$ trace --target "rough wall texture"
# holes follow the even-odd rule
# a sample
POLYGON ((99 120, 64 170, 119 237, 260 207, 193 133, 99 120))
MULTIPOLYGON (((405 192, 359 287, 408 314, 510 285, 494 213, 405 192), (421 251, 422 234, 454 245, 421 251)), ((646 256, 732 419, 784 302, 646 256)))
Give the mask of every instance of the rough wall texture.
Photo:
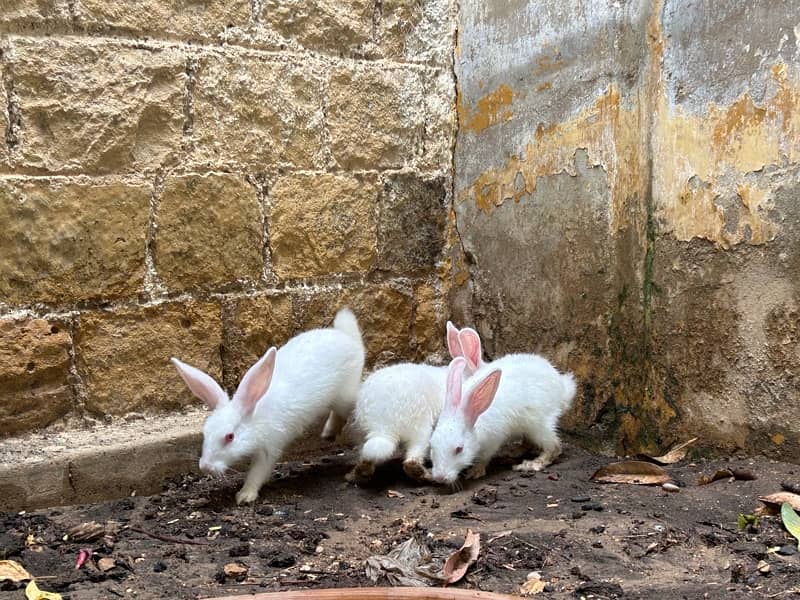
POLYGON ((795 403, 799 390, 800 336, 798 332, 800 156, 800 2, 723 1, 712 4, 682 0, 643 2, 582 0, 565 9, 563 2, 522 0, 499 3, 461 1, 456 65, 459 125, 455 161, 456 222, 465 257, 456 269, 451 301, 458 317, 476 321, 490 355, 523 349, 541 351, 579 375, 583 389, 565 426, 591 446, 623 451, 662 446, 692 432, 718 447, 796 453, 800 439, 795 403))
POLYGON ((455 114, 452 62, 454 10, 449 0, 233 1, 4 0, 0 18, 0 436, 56 422, 171 409, 193 402, 167 361, 174 354, 220 377, 230 389, 263 350, 310 326, 327 325, 339 306, 348 302, 357 312, 367 339, 370 364, 405 358, 423 360, 441 353, 448 252, 455 114))

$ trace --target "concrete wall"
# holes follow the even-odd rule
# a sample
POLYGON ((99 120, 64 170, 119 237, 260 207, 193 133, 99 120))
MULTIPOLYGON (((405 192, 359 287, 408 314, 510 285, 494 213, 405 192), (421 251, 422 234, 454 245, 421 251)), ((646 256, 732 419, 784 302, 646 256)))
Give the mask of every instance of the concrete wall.
POLYGON ((452 54, 454 20, 449 0, 254 1, 3 0, 0 17, 0 434, 14 433, 57 422, 178 408, 193 401, 167 361, 172 354, 209 371, 232 388, 246 367, 271 344, 279 344, 298 331, 329 322, 336 309, 347 302, 357 311, 368 342, 370 363, 439 355, 445 311, 441 296, 448 266, 447 247, 455 117, 452 54))
POLYGON ((461 0, 456 67, 459 125, 455 158, 457 227, 465 255, 457 270, 450 302, 462 320, 475 320, 491 355, 516 350, 541 351, 580 376, 583 390, 565 428, 591 446, 621 451, 661 447, 688 434, 699 433, 707 444, 729 449, 769 450, 797 457, 800 422, 796 419, 800 354, 798 327, 800 158, 800 3, 727 0, 711 4, 687 0, 641 1, 582 0, 567 4, 554 0, 513 0, 501 3, 461 0))

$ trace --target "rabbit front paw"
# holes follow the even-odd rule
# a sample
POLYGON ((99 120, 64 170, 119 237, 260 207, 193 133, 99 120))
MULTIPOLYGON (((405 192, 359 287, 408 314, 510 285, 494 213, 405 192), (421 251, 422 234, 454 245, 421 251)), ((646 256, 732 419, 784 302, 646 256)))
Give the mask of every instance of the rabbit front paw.
POLYGON ((477 479, 485 476, 486 472, 486 463, 479 463, 470 467, 464 474, 464 479, 477 479))
POLYGON ((252 488, 245 486, 237 493, 236 498, 237 505, 252 503, 257 499, 259 491, 257 488, 252 488))
POLYGON ((512 467, 514 471, 529 472, 536 472, 540 471, 546 467, 547 463, 539 458, 534 460, 526 460, 512 467))
POLYGON ((375 464, 368 461, 359 461, 352 470, 345 475, 346 482, 357 483, 366 481, 370 479, 374 473, 375 469, 375 464))
POLYGON ((422 482, 429 481, 431 478, 428 469, 421 463, 415 460, 407 460, 403 462, 403 469, 407 476, 414 480, 422 482))

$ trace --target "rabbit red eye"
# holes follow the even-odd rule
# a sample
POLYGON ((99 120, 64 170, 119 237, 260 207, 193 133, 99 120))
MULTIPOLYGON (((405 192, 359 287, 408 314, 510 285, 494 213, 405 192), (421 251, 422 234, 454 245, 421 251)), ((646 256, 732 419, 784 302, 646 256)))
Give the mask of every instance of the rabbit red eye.
POLYGON ((233 441, 234 437, 234 434, 232 432, 227 434, 224 437, 224 444, 228 444, 233 441))
POLYGON ((454 454, 456 455, 460 454, 463 450, 463 447, 459 446, 454 449, 454 454))

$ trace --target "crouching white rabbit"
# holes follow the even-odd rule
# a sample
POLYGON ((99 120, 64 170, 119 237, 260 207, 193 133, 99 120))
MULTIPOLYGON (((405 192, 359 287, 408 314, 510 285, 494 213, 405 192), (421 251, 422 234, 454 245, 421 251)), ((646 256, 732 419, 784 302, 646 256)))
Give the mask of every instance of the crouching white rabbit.
POLYGON ((364 363, 364 347, 356 318, 349 309, 343 308, 337 314, 332 328, 311 330, 294 337, 278 350, 274 346, 254 365, 248 370, 231 399, 211 377, 201 371, 174 358, 173 363, 191 391, 214 410, 204 424, 203 450, 199 465, 204 472, 220 474, 242 459, 251 457, 251 465, 243 486, 236 496, 237 504, 254 502, 262 486, 271 476, 274 467, 286 447, 318 419, 328 414, 322 437, 333 438, 345 422, 355 405, 364 363))
MULTIPOLYGON (((425 466, 432 432, 443 406, 448 367, 422 364, 402 363, 377 370, 366 379, 360 390, 354 414, 354 423, 365 435, 366 439, 361 449, 358 463, 346 476, 347 481, 354 482, 367 480, 373 475, 376 467, 391 459, 401 445, 405 448, 403 467, 406 474, 413 479, 423 481, 430 479, 430 474, 425 466)), ((482 364, 479 334, 470 329, 459 330, 448 320, 446 340, 451 357, 464 356, 469 371, 471 365, 482 364), (465 348, 469 355, 465 357, 465 348)))
POLYGON ((468 468, 465 478, 477 478, 484 475, 489 462, 505 442, 522 436, 542 449, 541 454, 535 460, 526 460, 514 466, 515 470, 538 471, 551 463, 562 452, 557 430, 559 418, 570 406, 577 390, 573 374, 561 374, 543 357, 530 354, 512 354, 482 366, 465 381, 464 374, 466 360, 460 357, 453 360, 449 366, 444 406, 431 438, 432 479, 440 483, 455 484, 462 470, 468 468))

